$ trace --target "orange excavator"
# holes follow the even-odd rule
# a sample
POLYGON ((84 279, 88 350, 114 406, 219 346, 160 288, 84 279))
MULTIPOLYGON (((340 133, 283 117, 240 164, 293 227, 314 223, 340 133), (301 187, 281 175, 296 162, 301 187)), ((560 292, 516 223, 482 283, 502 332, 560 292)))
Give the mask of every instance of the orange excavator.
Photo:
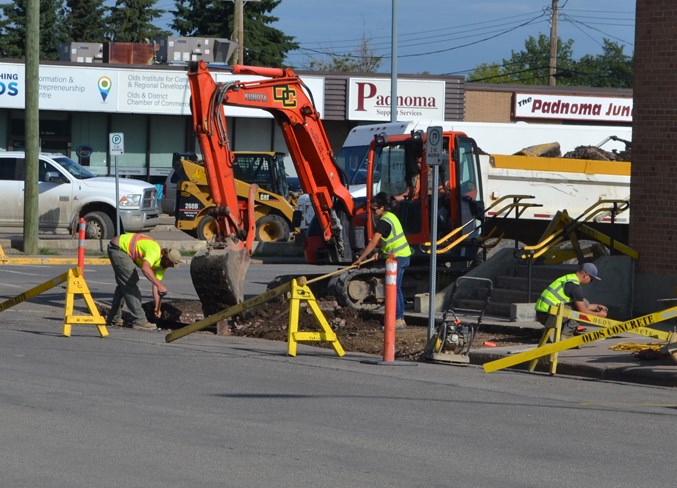
MULTIPOLYGON (((335 159, 310 90, 292 70, 234 65, 229 68, 234 75, 256 75, 262 78, 251 81, 216 82, 203 61, 191 63, 188 70, 194 128, 199 140, 210 192, 214 203, 211 213, 216 223, 216 237, 191 261, 191 276, 206 316, 243 301, 243 289, 255 232, 253 201, 255 194, 250 193, 248 202, 238 203, 233 167, 233 153, 230 148, 223 106, 258 108, 272 114, 282 133, 303 190, 310 198, 315 216, 305 246, 307 261, 336 264, 351 264, 375 232, 374 217, 367 211, 369 202, 378 191, 397 196, 404 191, 408 180, 415 170, 418 158, 423 157, 420 170, 421 191, 419 199, 403 201, 395 209, 414 252, 414 261, 426 260, 419 266, 409 266, 406 281, 412 285, 404 289, 407 296, 427 290, 430 273, 425 246, 431 235, 431 215, 436 207, 440 231, 445 233, 459 225, 464 237, 478 235, 478 223, 483 213, 479 153, 474 141, 461 132, 445 132, 441 187, 448 189, 448 195, 433 204, 427 177, 430 173, 425 156, 425 134, 421 131, 398 135, 381 132, 370 135, 371 139, 348 156, 344 154, 335 159), (351 196, 343 167, 353 167, 353 163, 366 164, 366 198, 351 196)), ((383 270, 375 266, 343 273, 327 285, 329 291, 344 305, 361 308, 372 308, 381 304, 383 297, 383 270)), ((469 262, 473 259, 478 245, 471 243, 464 247, 459 245, 447 254, 449 261, 469 262)), ((459 273, 440 262, 440 270, 453 278, 459 273)))
POLYGON ((310 196, 322 236, 333 262, 350 262, 353 256, 349 240, 350 220, 357 211, 354 201, 345 183, 345 175, 337 165, 310 91, 292 70, 232 65, 232 74, 257 75, 267 78, 251 81, 216 83, 204 61, 190 63, 188 71, 194 129, 200 145, 210 191, 215 205, 211 213, 215 219, 217 228, 216 238, 191 261, 191 276, 206 316, 243 301, 244 295, 243 288, 255 234, 254 199, 256 188, 252 187, 247 205, 238 201, 233 170, 233 153, 229 147, 228 132, 223 105, 263 109, 272 114, 282 132, 303 189, 310 196))

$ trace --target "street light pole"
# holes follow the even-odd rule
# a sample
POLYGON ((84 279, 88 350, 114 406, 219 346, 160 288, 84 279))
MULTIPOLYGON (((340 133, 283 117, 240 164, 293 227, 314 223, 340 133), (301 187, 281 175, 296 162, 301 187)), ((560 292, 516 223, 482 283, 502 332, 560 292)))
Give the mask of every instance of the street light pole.
POLYGON ((397 98, 397 18, 397 0, 392 0, 392 25, 391 32, 392 36, 391 43, 391 122, 396 122, 398 117, 397 98))

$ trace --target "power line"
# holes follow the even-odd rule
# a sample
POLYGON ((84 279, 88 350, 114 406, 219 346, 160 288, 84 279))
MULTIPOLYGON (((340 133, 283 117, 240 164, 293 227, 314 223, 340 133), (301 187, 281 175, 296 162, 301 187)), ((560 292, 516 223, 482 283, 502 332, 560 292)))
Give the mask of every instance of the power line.
MULTIPOLYGON (((484 37, 478 40, 442 49, 424 52, 419 52, 410 54, 400 55, 397 58, 407 58, 417 56, 426 56, 448 52, 481 43, 496 38, 514 31, 520 28, 531 24, 542 18, 545 14, 541 13, 540 15, 512 27, 508 29, 504 29, 492 35, 484 37)), ((341 57, 359 58, 359 56, 348 54, 340 54, 308 48, 302 47, 299 50, 312 52, 318 54, 341 57)), ((385 54, 380 57, 383 59, 390 59, 389 55, 385 54)))
POLYGON ((625 44, 634 45, 634 43, 630 42, 608 33, 603 31, 600 29, 593 27, 587 23, 573 19, 572 19, 565 15, 564 18, 568 21, 573 25, 576 26, 580 25, 600 33, 609 38, 611 38, 625 44))

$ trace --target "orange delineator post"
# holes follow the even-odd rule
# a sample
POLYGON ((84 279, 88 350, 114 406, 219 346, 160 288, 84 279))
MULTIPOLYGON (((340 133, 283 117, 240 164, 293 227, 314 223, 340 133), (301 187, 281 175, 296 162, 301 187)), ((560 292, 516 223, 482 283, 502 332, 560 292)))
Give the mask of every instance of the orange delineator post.
POLYGON ((390 254, 386 261, 385 286, 385 302, 384 325, 384 343, 383 362, 394 362, 395 348, 395 331, 396 311, 397 289, 397 262, 394 255, 390 254))
POLYGON ((82 274, 84 271, 84 266, 85 244, 85 230, 86 226, 84 218, 80 218, 79 225, 79 231, 78 254, 78 262, 77 266, 82 274))

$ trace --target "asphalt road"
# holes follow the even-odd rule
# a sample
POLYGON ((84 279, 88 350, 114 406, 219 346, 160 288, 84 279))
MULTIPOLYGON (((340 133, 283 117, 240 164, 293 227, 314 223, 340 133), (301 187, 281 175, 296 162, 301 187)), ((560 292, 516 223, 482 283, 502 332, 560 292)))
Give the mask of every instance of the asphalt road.
MULTIPOLYGON (((73 326, 72 338, 61 337, 65 291, 61 286, 0 314, 0 449, 2 485, 13 488, 146 487, 376 487, 558 487, 635 488, 639 486, 673 486, 677 475, 674 435, 677 418, 677 389, 505 371, 486 375, 481 368, 418 363, 414 366, 385 366, 366 362, 364 355, 352 354, 337 359, 331 350, 300 346, 297 358, 286 356, 286 344, 244 338, 194 334, 167 345, 163 333, 111 328, 109 338, 101 339, 93 326, 73 326)), ((7 298, 62 272, 66 268, 1 266, 0 297, 7 298)), ((85 276, 89 288, 98 301, 109 301, 113 283, 108 266, 87 268, 85 276)), ((272 275, 293 272, 278 265, 252 265, 247 293, 258 293, 272 275)), ((169 272, 165 279, 172 298, 194 296, 185 266, 169 272)))

